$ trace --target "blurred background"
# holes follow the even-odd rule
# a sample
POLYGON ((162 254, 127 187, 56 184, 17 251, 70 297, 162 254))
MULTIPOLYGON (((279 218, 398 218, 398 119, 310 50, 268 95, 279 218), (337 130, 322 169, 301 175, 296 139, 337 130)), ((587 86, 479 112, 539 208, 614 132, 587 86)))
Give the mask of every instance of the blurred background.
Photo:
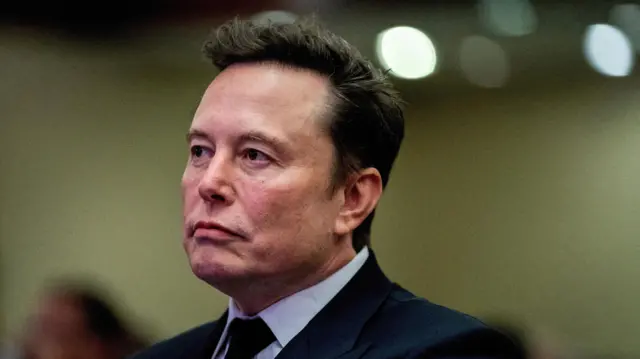
POLYGON ((407 102, 407 136, 374 224, 373 247, 390 278, 433 301, 524 332, 528 338, 562 357, 640 358, 640 162, 640 77, 634 66, 640 52, 640 3, 620 1, 428 0, 419 1, 351 0, 137 1, 111 0, 80 3, 60 0, 41 4, 28 1, 8 1, 0 7, 0 342, 12 343, 21 333, 43 289, 56 278, 82 277, 108 291, 123 318, 154 341, 215 318, 224 310, 228 299, 197 280, 191 273, 181 246, 179 182, 188 152, 183 138, 201 94, 216 73, 198 51, 210 28, 236 15, 270 21, 290 21, 298 15, 315 12, 329 27, 346 38, 382 67, 388 68, 407 102))

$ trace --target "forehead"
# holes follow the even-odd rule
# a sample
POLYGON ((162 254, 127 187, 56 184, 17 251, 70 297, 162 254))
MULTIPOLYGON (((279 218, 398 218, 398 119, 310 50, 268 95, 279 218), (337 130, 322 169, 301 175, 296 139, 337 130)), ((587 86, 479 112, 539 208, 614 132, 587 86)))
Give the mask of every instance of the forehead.
POLYGON ((328 78, 310 71, 292 68, 272 63, 250 63, 233 65, 221 72, 208 87, 196 112, 192 126, 204 130, 213 129, 222 130, 228 127, 240 128, 244 127, 263 128, 271 131, 292 132, 299 130, 311 131, 320 129, 318 121, 328 109, 330 94, 330 86, 328 78))

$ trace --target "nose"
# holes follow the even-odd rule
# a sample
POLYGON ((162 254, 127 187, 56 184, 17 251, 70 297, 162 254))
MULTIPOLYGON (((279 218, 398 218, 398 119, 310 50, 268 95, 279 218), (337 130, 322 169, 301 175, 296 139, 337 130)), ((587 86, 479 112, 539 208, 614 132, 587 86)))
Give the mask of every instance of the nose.
POLYGON ((230 204, 234 201, 233 174, 233 169, 231 164, 223 157, 221 153, 216 154, 219 155, 213 157, 206 171, 202 177, 198 185, 198 191, 200 195, 206 202, 226 204, 230 204))

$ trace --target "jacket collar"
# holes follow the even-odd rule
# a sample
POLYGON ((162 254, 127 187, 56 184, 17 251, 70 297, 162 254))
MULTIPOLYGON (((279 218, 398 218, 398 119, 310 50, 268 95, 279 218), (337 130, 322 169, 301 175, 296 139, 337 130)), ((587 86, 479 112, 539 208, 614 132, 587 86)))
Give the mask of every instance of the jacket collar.
MULTIPOLYGON (((278 355, 278 359, 297 359, 301 358, 318 359, 328 359, 337 358, 353 349, 357 339, 365 324, 374 314, 388 296, 392 288, 392 284, 382 271, 378 264, 374 253, 370 250, 368 258, 362 267, 335 297, 309 322, 307 326, 286 345, 278 355)), ((228 316, 227 310, 215 324, 203 347, 201 359, 210 359, 224 331, 228 316)))
POLYGON ((382 271, 372 250, 369 257, 362 267, 351 280, 309 323, 306 328, 295 337, 278 355, 278 359, 296 359, 300 358, 319 359, 325 359, 336 358, 352 350, 365 324, 374 314, 388 296, 392 288, 392 284, 382 271))
POLYGON ((200 354, 198 357, 200 359, 211 359, 214 352, 222 335, 226 325, 228 316, 228 311, 225 311, 222 315, 217 321, 213 323, 213 328, 203 344, 200 354))

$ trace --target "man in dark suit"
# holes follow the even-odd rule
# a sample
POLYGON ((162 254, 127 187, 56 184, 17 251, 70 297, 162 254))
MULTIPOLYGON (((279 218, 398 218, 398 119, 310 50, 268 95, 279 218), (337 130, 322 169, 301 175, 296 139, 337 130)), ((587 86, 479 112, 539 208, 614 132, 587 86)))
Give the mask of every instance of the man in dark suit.
POLYGON ((193 358, 212 359, 452 358, 514 358, 517 354, 509 340, 473 318, 418 298, 390 281, 382 272, 368 243, 374 212, 405 134, 401 100, 385 76, 343 39, 312 22, 260 25, 236 19, 217 28, 203 48, 207 56, 221 71, 206 91, 195 114, 188 136, 190 154, 182 180, 184 207, 184 247, 195 275, 230 297, 229 308, 220 319, 159 343, 134 358, 138 359, 193 358))

